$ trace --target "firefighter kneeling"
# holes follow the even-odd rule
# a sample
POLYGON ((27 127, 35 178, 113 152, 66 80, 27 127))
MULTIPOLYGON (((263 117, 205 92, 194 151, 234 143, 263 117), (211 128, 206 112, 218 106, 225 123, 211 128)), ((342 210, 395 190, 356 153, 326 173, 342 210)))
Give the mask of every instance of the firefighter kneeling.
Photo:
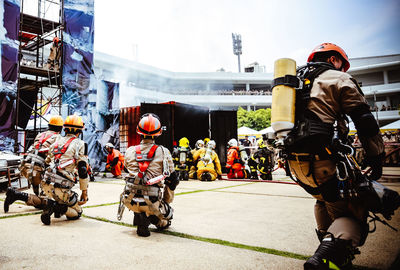
MULTIPOLYGON (((13 199, 25 201, 29 205, 44 209, 41 218, 42 222, 46 225, 50 225, 51 221, 51 216, 54 212, 54 216, 58 218, 65 214, 68 220, 74 220, 79 218, 82 213, 82 209, 80 205, 84 204, 88 200, 87 193, 88 184, 87 163, 87 158, 85 154, 85 145, 83 141, 78 138, 84 126, 82 119, 76 115, 72 115, 67 117, 64 123, 64 130, 66 135, 63 137, 59 136, 50 147, 45 162, 49 164, 41 184, 42 191, 48 198, 42 197, 27 193, 14 191, 13 199), (77 193, 71 190, 75 183, 78 176, 82 193, 79 201, 77 193)), ((4 207, 7 213, 9 205, 13 202, 6 199, 4 207)))
POLYGON ((228 170, 228 175, 227 173, 228 178, 233 179, 245 179, 249 178, 250 174, 249 170, 247 169, 246 168, 248 158, 245 149, 242 147, 239 149, 237 140, 233 138, 227 142, 229 147, 227 157, 227 162, 226 167, 228 170))
POLYGON ((266 180, 272 180, 272 171, 274 166, 273 157, 273 152, 268 149, 265 145, 263 139, 259 139, 261 140, 258 140, 258 150, 253 154, 249 160, 249 166, 251 170, 251 179, 258 179, 258 176, 257 171, 261 173, 260 174, 261 179, 266 180))
POLYGON ((125 159, 125 167, 130 174, 125 178, 126 184, 124 190, 120 198, 120 203, 118 211, 118 220, 122 218, 123 211, 125 206, 134 212, 134 216, 133 225, 137 225, 137 235, 145 237, 151 235, 148 227, 151 223, 161 230, 169 227, 173 216, 173 210, 169 204, 173 201, 175 188, 179 183, 174 167, 171 155, 167 148, 155 144, 155 137, 161 135, 162 129, 159 118, 154 114, 144 114, 137 127, 137 133, 141 135, 141 141, 139 145, 129 147, 126 152, 125 159))
POLYGON ((197 175, 197 179, 200 179, 202 181, 213 181, 221 177, 222 174, 220 162, 218 156, 214 150, 216 146, 215 140, 211 140, 207 142, 206 148, 201 148, 193 154, 193 159, 196 164, 197 169, 196 173, 197 175))
POLYGON ((115 148, 113 144, 109 143, 108 142, 105 146, 108 156, 107 154, 107 159, 106 170, 111 172, 112 173, 114 178, 122 178, 121 174, 124 167, 124 156, 116 149, 115 148))

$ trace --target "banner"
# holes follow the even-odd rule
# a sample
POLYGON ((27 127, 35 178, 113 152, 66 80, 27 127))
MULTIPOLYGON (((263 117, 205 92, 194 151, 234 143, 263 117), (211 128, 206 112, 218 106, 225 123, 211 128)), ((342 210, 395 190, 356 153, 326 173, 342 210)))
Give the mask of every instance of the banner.
POLYGON ((16 100, 17 94, 18 57, 18 49, 19 45, 18 38, 20 14, 20 0, 2 0, 0 3, 0 65, 1 72, 0 81, 0 151, 14 151, 15 135, 16 100))

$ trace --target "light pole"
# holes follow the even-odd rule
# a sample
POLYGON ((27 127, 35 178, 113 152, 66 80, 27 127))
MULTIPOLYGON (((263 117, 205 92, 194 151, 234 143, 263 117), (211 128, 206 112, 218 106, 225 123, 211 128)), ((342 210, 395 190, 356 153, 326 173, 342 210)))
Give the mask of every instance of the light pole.
POLYGON ((239 34, 232 33, 233 47, 233 53, 238 56, 238 67, 239 73, 241 72, 240 63, 240 56, 242 53, 242 44, 241 35, 239 34))

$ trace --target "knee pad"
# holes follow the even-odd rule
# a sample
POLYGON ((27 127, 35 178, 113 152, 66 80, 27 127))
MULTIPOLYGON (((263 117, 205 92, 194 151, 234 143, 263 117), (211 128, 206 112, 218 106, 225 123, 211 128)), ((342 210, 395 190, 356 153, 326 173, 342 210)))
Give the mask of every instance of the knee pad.
POLYGON ((70 198, 67 204, 69 207, 70 205, 70 207, 75 205, 78 201, 78 194, 74 192, 73 193, 73 194, 70 198))
POLYGON ((87 165, 85 161, 79 161, 78 164, 78 172, 79 178, 82 178, 83 179, 88 177, 87 170, 87 165))
POLYGON ((173 209, 167 202, 163 201, 162 200, 160 207, 160 211, 163 215, 165 219, 169 220, 173 218, 173 209))

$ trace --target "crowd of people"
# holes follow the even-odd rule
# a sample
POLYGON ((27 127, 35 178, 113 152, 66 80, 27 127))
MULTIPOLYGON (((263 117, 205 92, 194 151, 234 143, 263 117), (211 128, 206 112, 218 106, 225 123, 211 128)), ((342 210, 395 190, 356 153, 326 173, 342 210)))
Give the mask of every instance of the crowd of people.
MULTIPOLYGON (((396 151, 400 146, 400 130, 395 131, 389 131, 381 132, 382 139, 384 143, 384 150, 387 157, 383 161, 383 165, 386 166, 396 167, 400 166, 400 151, 396 151)), ((355 135, 351 136, 352 140, 352 145, 355 151, 355 158, 358 163, 362 166, 364 165, 365 155, 365 151, 363 148, 357 133, 355 135)))

